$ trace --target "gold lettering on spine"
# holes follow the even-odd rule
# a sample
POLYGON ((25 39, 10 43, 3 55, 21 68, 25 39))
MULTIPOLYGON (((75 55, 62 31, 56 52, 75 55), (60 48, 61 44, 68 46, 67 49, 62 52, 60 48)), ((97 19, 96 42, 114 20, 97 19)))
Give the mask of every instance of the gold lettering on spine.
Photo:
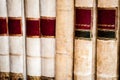
POLYGON ((113 28, 115 27, 115 25, 105 24, 98 24, 98 26, 104 27, 108 27, 113 28))
POLYGON ((74 25, 79 26, 90 27, 90 25, 86 24, 76 24, 74 25))

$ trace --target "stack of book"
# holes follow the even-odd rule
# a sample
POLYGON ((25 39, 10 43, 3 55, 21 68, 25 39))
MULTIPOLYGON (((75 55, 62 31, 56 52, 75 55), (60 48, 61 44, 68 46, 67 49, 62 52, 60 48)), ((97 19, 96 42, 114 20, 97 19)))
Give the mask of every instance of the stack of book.
POLYGON ((120 32, 120 0, 0 0, 0 80, 119 80, 119 62, 120 38, 119 40, 120 32))

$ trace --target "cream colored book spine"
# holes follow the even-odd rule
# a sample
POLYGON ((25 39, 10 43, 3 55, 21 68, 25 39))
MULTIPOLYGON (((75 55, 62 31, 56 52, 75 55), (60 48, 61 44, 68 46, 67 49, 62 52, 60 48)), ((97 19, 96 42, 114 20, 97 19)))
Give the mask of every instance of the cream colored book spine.
POLYGON ((119 69, 118 64, 118 60, 119 52, 118 54, 119 47, 118 49, 119 43, 119 23, 120 25, 119 18, 119 4, 120 0, 98 0, 98 21, 97 26, 98 24, 97 29, 97 80, 118 80, 118 67, 119 69))
POLYGON ((8 22, 7 11, 6 0, 0 0, 0 80, 7 80, 5 79, 9 80, 9 76, 10 78, 9 74, 10 70, 9 59, 9 45, 8 30, 8 22))
POLYGON ((54 80, 55 76, 55 29, 56 13, 56 0, 41 0, 41 36, 42 34, 41 39, 41 50, 42 54, 41 59, 42 57, 42 63, 41 61, 42 65, 42 80, 54 80))
POLYGON ((57 11, 56 16, 56 59, 55 66, 56 64, 55 72, 56 76, 55 74, 55 80, 72 80, 73 68, 73 43, 74 27, 74 0, 57 0, 57 9, 56 13, 57 11))
POLYGON ((25 10, 26 26, 26 43, 27 47, 26 45, 27 57, 27 80, 40 80, 41 76, 41 45, 40 32, 41 34, 40 29, 40 7, 39 9, 40 4, 40 0, 25 0, 25 10))
POLYGON ((11 80, 23 80, 24 65, 23 64, 23 54, 24 56, 23 51, 24 53, 23 49, 24 50, 23 44, 24 46, 23 41, 23 36, 22 27, 23 29, 22 24, 23 24, 22 21, 23 20, 22 13, 22 0, 7 0, 8 16, 8 22, 9 34, 9 38, 10 54, 10 73, 11 71, 10 76, 11 80))
POLYGON ((95 51, 96 47, 95 48, 96 44, 96 10, 97 12, 96 7, 96 0, 75 0, 75 45, 74 50, 75 48, 74 61, 74 80, 95 80, 95 55, 96 49, 95 51))

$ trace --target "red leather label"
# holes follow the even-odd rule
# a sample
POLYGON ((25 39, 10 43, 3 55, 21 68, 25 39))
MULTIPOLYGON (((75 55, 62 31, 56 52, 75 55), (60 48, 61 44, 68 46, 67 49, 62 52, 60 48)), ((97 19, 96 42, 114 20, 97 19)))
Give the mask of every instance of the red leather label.
POLYGON ((55 27, 56 21, 54 17, 53 19, 51 18, 52 19, 43 18, 41 20, 41 32, 43 36, 55 36, 55 27))
POLYGON ((113 9, 98 9, 98 28, 101 29, 105 29, 114 30, 115 28, 115 22, 116 18, 115 20, 116 13, 116 10, 115 9, 111 10, 113 9))
POLYGON ((0 34, 7 34, 8 33, 7 28, 7 19, 5 18, 0 18, 0 34))
POLYGON ((90 30, 91 28, 91 9, 86 9, 76 8, 76 14, 75 25, 76 29, 90 30))
POLYGON ((26 35, 29 36, 40 36, 40 19, 36 20, 28 19, 26 19, 26 35))
POLYGON ((11 35, 22 34, 22 19, 20 18, 8 18, 8 22, 9 34, 11 35))

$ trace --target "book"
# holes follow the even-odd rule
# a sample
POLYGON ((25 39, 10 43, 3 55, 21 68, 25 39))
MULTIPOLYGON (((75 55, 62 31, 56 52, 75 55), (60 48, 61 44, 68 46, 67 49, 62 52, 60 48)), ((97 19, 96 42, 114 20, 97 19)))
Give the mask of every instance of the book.
POLYGON ((10 55, 10 79, 13 80, 21 80, 25 79, 23 77, 24 69, 23 60, 24 56, 23 58, 24 53, 22 52, 24 52, 23 49, 24 51, 23 44, 24 46, 23 41, 23 32, 22 28, 23 30, 22 23, 23 25, 22 21, 23 23, 22 19, 23 21, 22 12, 22 0, 7 0, 8 20, 9 37, 10 55))
POLYGON ((6 0, 0 0, 0 80, 7 80, 5 79, 9 80, 10 76, 9 74, 10 70, 9 59, 9 45, 8 30, 8 22, 7 11, 6 0))
POLYGON ((41 76, 41 41, 40 34, 41 36, 40 27, 40 7, 39 9, 40 5, 40 0, 25 0, 25 10, 26 26, 26 47, 27 57, 26 55, 27 59, 27 79, 30 80, 40 80, 41 76))
POLYGON ((42 60, 41 64, 42 62, 42 69, 41 67, 42 71, 42 75, 41 79, 44 80, 54 80, 55 76, 55 27, 56 23, 55 25, 56 21, 56 0, 41 0, 41 50, 42 54, 41 56, 42 60))
POLYGON ((96 22, 97 24, 96 15, 96 0, 75 0, 75 37, 74 54, 74 80, 95 80, 95 62, 96 46, 96 22))
POLYGON ((55 78, 57 80, 72 80, 73 76, 72 77, 73 71, 73 43, 74 27, 74 0, 57 0, 57 4, 56 4, 57 6, 56 11, 57 9, 56 13, 57 11, 56 16, 56 56, 55 60, 56 58, 55 67, 56 65, 55 71, 55 75, 56 73, 55 78))
POLYGON ((120 15, 119 10, 119 3, 120 1, 118 0, 98 0, 98 14, 97 31, 97 80, 118 80, 118 67, 119 69, 118 64, 118 57, 119 51, 118 53, 119 47, 118 49, 119 45, 119 13, 120 15))

